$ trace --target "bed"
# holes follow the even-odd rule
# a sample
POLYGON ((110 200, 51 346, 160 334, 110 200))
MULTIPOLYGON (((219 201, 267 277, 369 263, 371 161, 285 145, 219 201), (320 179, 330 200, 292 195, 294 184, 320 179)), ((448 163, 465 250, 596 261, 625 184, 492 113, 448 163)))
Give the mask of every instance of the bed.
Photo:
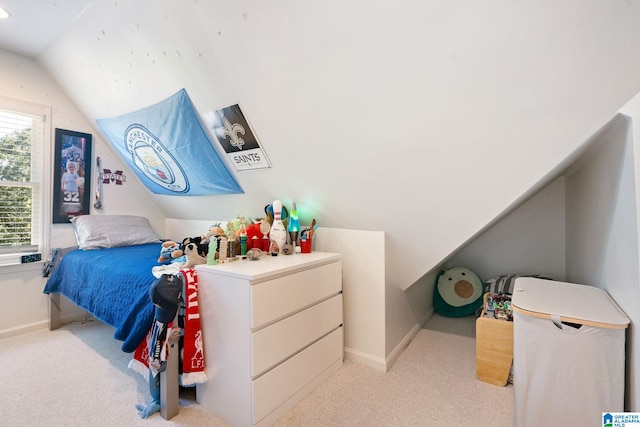
POLYGON ((92 314, 97 319, 115 328, 114 337, 123 342, 121 348, 124 352, 132 353, 145 337, 152 325, 155 310, 149 299, 149 289, 156 279, 152 273, 152 268, 158 265, 157 258, 160 251, 160 242, 139 245, 89 250, 78 249, 68 252, 62 259, 51 275, 44 288, 45 294, 58 293, 63 295, 80 307, 92 314))
MULTIPOLYGON (((131 354, 145 338, 153 324, 155 310, 148 293, 156 278, 151 270, 157 265, 161 247, 161 241, 146 218, 127 215, 89 215, 72 218, 72 222, 79 248, 67 252, 55 266, 42 292, 50 295, 51 328, 59 327, 60 307, 59 294, 64 296, 99 320, 115 328, 114 338, 123 342, 120 349, 131 354)), ((177 387, 177 361, 170 361, 162 387, 162 416, 167 419, 178 413, 177 387)))

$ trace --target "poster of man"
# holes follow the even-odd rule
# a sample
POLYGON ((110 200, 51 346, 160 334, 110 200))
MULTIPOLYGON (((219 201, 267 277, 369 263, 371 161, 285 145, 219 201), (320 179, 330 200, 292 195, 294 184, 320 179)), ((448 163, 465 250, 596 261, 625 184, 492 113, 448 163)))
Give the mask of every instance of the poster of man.
POLYGON ((89 196, 85 197, 85 189, 90 188, 91 146, 92 135, 88 134, 60 129, 56 129, 55 137, 54 192, 53 223, 65 223, 75 216, 89 214, 89 196))

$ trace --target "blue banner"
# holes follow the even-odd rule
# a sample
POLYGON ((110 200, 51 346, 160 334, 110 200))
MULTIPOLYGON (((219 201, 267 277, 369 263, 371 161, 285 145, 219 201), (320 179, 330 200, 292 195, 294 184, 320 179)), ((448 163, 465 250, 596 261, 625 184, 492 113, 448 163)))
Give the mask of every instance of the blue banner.
POLYGON ((212 141, 202 125, 187 92, 183 89, 167 99, 149 107, 114 118, 96 120, 97 124, 111 144, 142 181, 153 193, 169 195, 190 195, 194 196, 244 193, 241 188, 214 147, 212 141))

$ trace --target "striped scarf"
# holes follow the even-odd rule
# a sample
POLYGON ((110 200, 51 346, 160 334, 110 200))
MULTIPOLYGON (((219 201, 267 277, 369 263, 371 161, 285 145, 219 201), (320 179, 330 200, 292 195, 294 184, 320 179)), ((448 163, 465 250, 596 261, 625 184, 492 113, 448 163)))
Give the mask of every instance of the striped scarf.
MULTIPOLYGON (((180 378, 180 386, 190 386, 208 381, 205 371, 204 350, 198 303, 198 295, 197 274, 194 268, 181 270, 185 285, 185 305, 181 310, 179 323, 185 323, 181 339, 182 343, 180 378)), ((147 336, 140 344, 134 352, 133 358, 129 364, 129 368, 146 376, 150 373, 155 376, 164 369, 168 355, 170 337, 175 333, 180 333, 180 326, 174 327, 173 322, 166 324, 155 321, 147 336)))

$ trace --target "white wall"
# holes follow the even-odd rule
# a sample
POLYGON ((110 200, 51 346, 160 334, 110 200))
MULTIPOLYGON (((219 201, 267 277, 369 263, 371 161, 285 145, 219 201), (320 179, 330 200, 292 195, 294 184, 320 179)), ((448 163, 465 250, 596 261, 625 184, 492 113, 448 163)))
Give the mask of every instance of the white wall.
MULTIPOLYGON (((617 114, 612 120, 585 142, 581 155, 561 172, 559 177, 448 260, 445 267, 464 266, 472 269, 484 280, 503 274, 545 274, 557 280, 595 286, 606 290, 625 312, 632 322, 627 332, 626 410, 636 411, 640 408, 638 366, 640 355, 637 324, 640 320, 640 258, 638 248, 639 235, 637 203, 638 191, 637 140, 633 136, 631 118, 617 114)), ((640 114, 640 95, 622 109, 626 114, 640 114)))
MULTIPOLYGON (((48 118, 53 139, 55 128, 59 128, 94 134, 94 153, 103 157, 105 167, 123 170, 123 164, 93 131, 92 127, 45 70, 35 60, 0 50, 0 96, 52 107, 52 117, 48 118)), ((27 265, 9 266, 0 266, 0 293, 10 296, 10 301, 0 312, 0 336, 6 335, 34 328, 46 326, 48 317, 48 306, 46 297, 42 292, 44 281, 41 275, 41 264, 36 263, 27 265)), ((146 190, 134 181, 127 182, 124 186, 105 185, 105 208, 99 213, 120 213, 137 214, 148 217, 159 233, 164 233, 164 217, 146 190)), ((76 244, 70 223, 52 225, 50 240, 52 247, 72 246, 76 244)), ((43 248, 43 260, 48 254, 48 248, 43 248)), ((48 143, 53 145, 53 140, 48 143)))
MULTIPOLYGON (((383 232, 326 228, 322 226, 314 235, 314 250, 339 253, 342 255, 343 275, 344 333, 345 353, 348 358, 357 362, 383 371, 387 369, 385 345, 385 336, 387 313, 385 309, 384 253, 385 249, 385 237, 383 232)), ((413 319, 411 326, 417 324, 413 319)))
POLYGON ((620 260, 633 267, 624 270, 622 278, 616 274, 616 261, 609 259, 608 271, 612 271, 612 280, 607 280, 607 289, 631 319, 631 324, 627 334, 628 347, 633 351, 627 373, 627 381, 635 381, 636 385, 634 391, 628 395, 628 406, 637 412, 640 407, 639 398, 640 388, 637 384, 640 366, 640 341, 638 327, 640 320, 640 271, 638 242, 640 242, 640 214, 638 210, 638 202, 640 195, 640 96, 636 96, 626 105, 622 108, 621 112, 631 119, 631 126, 626 137, 634 140, 632 145, 627 138, 624 149, 625 155, 623 162, 619 165, 624 168, 620 175, 624 177, 624 184, 620 185, 620 192, 628 199, 624 202, 618 197, 618 204, 623 203, 629 212, 635 211, 631 218, 625 216, 624 220, 626 228, 616 227, 616 238, 621 242, 627 242, 627 236, 636 236, 635 245, 616 245, 615 255, 621 255, 620 260), (629 162, 633 162, 633 172, 629 166, 629 162))
POLYGON ((541 190, 495 225, 475 239, 446 261, 443 269, 454 267, 468 267, 484 281, 497 276, 509 274, 529 275, 534 274, 543 274, 557 280, 564 280, 566 275, 565 250, 565 188, 564 179, 560 177, 541 190))
POLYGON ((185 201, 175 197, 155 196, 166 217, 191 219, 228 218, 240 213, 251 217, 272 199, 296 200, 303 220, 315 217, 323 227, 386 231, 387 239, 386 281, 405 290, 495 218, 596 131, 640 88, 640 54, 635 47, 640 35, 640 6, 632 2, 590 0, 519 2, 504 0, 449 2, 278 1, 268 2, 140 0, 135 2, 95 1, 78 21, 38 58, 62 85, 89 120, 122 114, 158 102, 184 86, 201 112, 239 102, 243 108, 274 165, 271 170, 237 175, 246 194, 185 201), (425 242, 416 252, 415 242, 425 242), (414 262, 406 263, 408 253, 414 262))
POLYGON ((315 217, 322 227, 385 231, 385 278, 391 310, 398 310, 398 322, 388 325, 387 352, 408 333, 404 296, 389 287, 429 286, 423 277, 484 228, 566 159, 640 89, 640 51, 635 48, 640 37, 640 4, 619 0, 521 1, 499 0, 453 2, 275 1, 271 2, 139 0, 135 2, 94 1, 81 18, 38 58, 90 120, 122 114, 158 102, 184 86, 200 113, 239 102, 274 165, 270 170, 236 176, 246 194, 185 200, 167 196, 153 197, 167 217, 204 220, 261 214, 263 206, 277 197, 287 203, 295 199, 303 222, 315 217))
MULTIPOLYGON (((640 198, 640 96, 636 96, 626 105, 621 109, 621 113, 631 118, 631 127, 628 136, 633 138, 633 146, 628 143, 625 147, 625 158, 622 164, 624 168, 625 182, 620 188, 624 188, 624 194, 629 198, 625 204, 630 208, 635 207, 635 215, 631 218, 625 218, 627 230, 616 229, 618 238, 620 231, 625 236, 631 236, 635 232, 637 236, 635 247, 631 246, 625 247, 626 251, 621 254, 622 260, 630 260, 629 264, 632 265, 640 259, 638 245, 640 238, 640 214, 638 210, 638 202, 640 198), (633 161, 634 166, 632 176, 630 176, 629 161, 633 161), (635 190, 630 190, 628 186, 632 186, 635 190)), ((624 277, 617 277, 615 281, 608 282, 608 289, 613 295, 631 319, 632 323, 627 334, 627 338, 630 348, 634 351, 632 361, 627 373, 627 380, 639 377, 638 371, 640 367, 640 341, 638 328, 640 308, 640 279, 640 266, 636 265, 636 271, 630 270, 625 270, 624 277)), ((640 407, 639 400, 640 387, 636 386, 634 393, 629 397, 630 401, 629 406, 637 411, 640 407)), ((618 249, 615 254, 620 254, 618 249)), ((625 237, 622 241, 626 241, 625 237)))
MULTIPOLYGON (((640 333, 637 326, 640 321, 640 260, 638 248, 638 221, 637 198, 638 194, 637 177, 639 171, 635 153, 638 149, 638 140, 634 136, 631 117, 618 115, 600 132, 594 136, 592 147, 575 169, 568 174, 566 182, 567 230, 567 281, 596 286, 605 289, 625 312, 632 322, 627 332, 627 384, 625 410, 638 411, 640 407, 640 377, 638 373, 640 361, 640 333)), ((638 99, 629 111, 637 113, 638 99)))
MULTIPOLYGON (((576 152, 586 140, 640 89, 640 51, 635 48, 640 37, 640 5, 632 2, 588 0, 517 2, 502 0, 451 2, 277 1, 271 2, 140 0, 133 2, 94 1, 81 18, 38 59, 83 114, 61 115, 62 127, 89 132, 94 119, 122 114, 154 103, 185 87, 201 112, 235 103, 240 103, 273 163, 271 170, 237 175, 245 195, 192 198, 125 194, 112 186, 105 193, 106 206, 122 198, 117 208, 149 211, 150 216, 200 220, 261 215, 263 206, 278 197, 286 203, 296 199, 303 222, 315 217, 322 227, 385 231, 385 292, 387 317, 385 347, 388 356, 412 330, 410 311, 416 321, 429 311, 429 306, 407 300, 409 294, 430 298, 433 270, 576 152)), ((40 91, 29 88, 40 96, 48 96, 48 90, 40 91)), ((64 229, 54 237, 66 240, 64 229)))

